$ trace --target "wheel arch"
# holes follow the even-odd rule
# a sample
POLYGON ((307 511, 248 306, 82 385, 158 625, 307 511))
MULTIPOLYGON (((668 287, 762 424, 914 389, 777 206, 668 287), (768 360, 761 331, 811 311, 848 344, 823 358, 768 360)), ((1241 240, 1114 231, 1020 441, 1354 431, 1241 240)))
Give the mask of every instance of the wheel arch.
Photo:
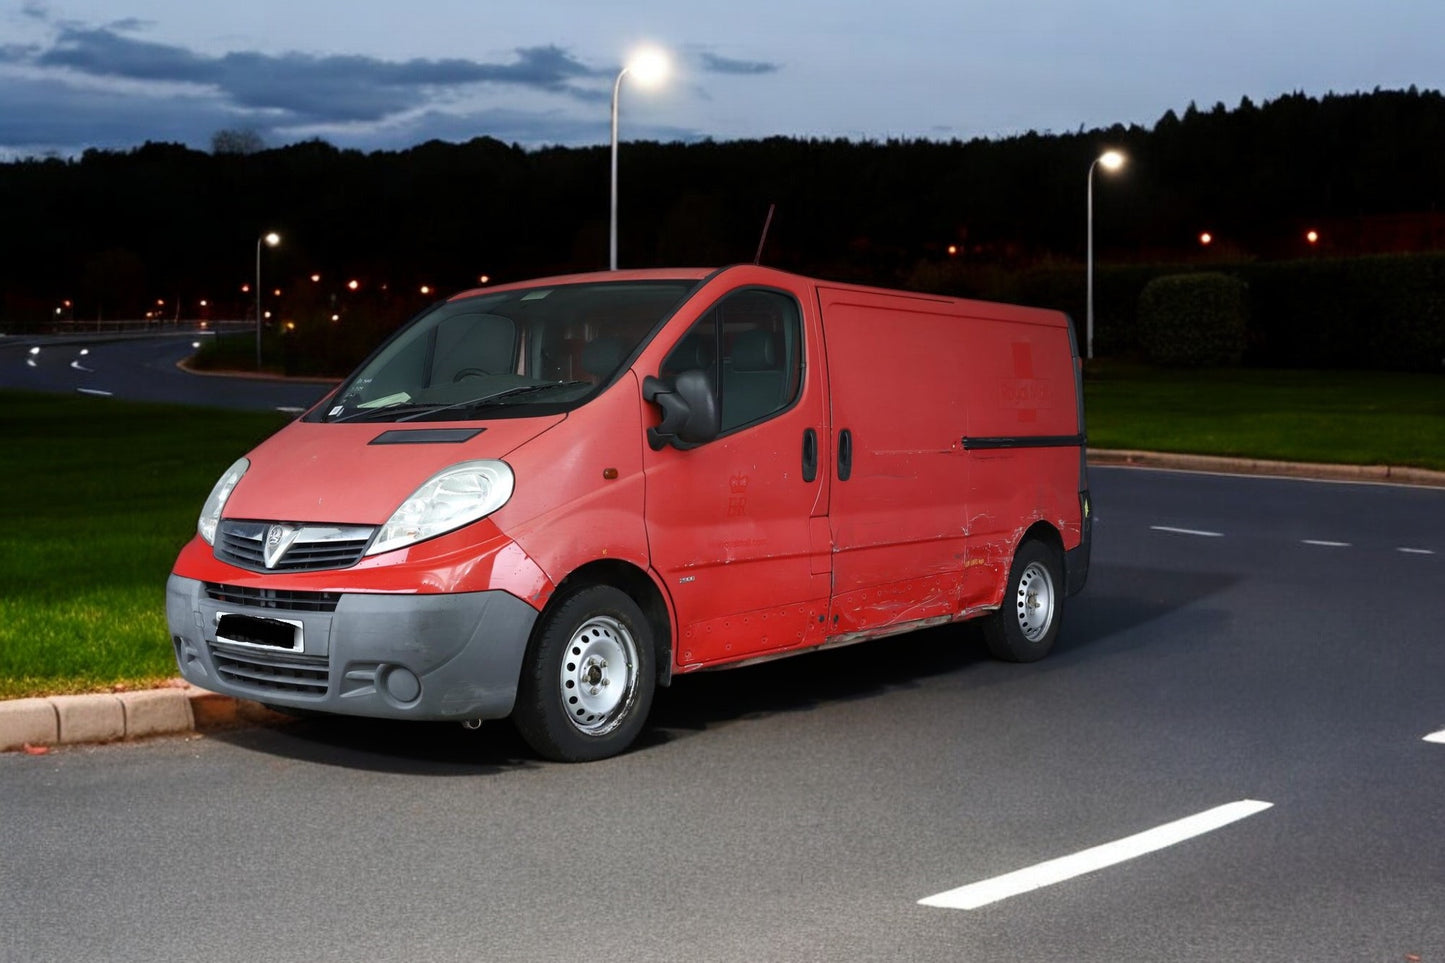
POLYGON ((639 607, 647 619, 653 635, 654 659, 658 685, 666 686, 671 683, 673 658, 673 637, 670 611, 662 592, 647 573, 629 562, 603 559, 588 563, 571 572, 559 583, 548 604, 549 608, 581 589, 596 585, 609 585, 627 594, 639 607))
POLYGON ((1059 529, 1047 521, 1042 519, 1034 522, 1023 534, 1014 548, 1015 555, 1022 545, 1031 540, 1039 541, 1050 546, 1058 554, 1061 564, 1063 559, 1065 550, 1063 538, 1059 529))

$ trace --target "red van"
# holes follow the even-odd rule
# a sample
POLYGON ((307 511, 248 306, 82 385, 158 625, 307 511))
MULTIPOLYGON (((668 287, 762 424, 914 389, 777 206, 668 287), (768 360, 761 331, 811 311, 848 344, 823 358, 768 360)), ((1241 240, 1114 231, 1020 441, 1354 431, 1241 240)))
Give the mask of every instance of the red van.
POLYGON ((399 331, 324 401, 235 463, 216 484, 167 584, 167 619, 182 674, 197 686, 287 709, 400 719, 477 721, 508 716, 539 755, 563 761, 601 758, 624 750, 643 727, 655 689, 680 673, 739 665, 981 616, 993 654, 1016 662, 1042 658, 1058 635, 1064 598, 1085 584, 1091 531, 1079 356, 1068 319, 1058 312, 823 282, 749 264, 721 269, 621 271, 560 277, 464 292, 432 308, 399 331))

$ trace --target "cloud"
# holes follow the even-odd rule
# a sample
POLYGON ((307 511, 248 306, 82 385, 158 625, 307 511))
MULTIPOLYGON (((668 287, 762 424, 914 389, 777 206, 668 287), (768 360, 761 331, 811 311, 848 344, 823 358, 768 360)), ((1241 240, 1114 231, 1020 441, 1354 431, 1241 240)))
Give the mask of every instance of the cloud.
POLYGON ((404 110, 424 105, 439 89, 481 84, 521 87, 592 100, 593 92, 577 82, 603 76, 556 46, 520 48, 511 63, 486 63, 463 59, 390 61, 358 55, 267 54, 256 52, 235 52, 216 57, 200 55, 182 47, 129 37, 110 27, 63 27, 52 46, 39 52, 11 48, 0 52, 0 58, 12 62, 24 57, 40 68, 64 68, 86 76, 208 86, 239 107, 277 112, 284 122, 380 120, 404 110))
MULTIPOLYGON (((49 28, 45 37, 0 45, 0 155, 23 156, 28 148, 74 154, 86 147, 129 147, 147 140, 176 141, 205 149, 216 130, 242 128, 254 130, 271 146, 312 137, 361 148, 400 147, 430 139, 469 139, 483 134, 526 146, 595 144, 607 140, 606 114, 596 109, 607 102, 615 66, 593 67, 557 43, 516 47, 509 58, 488 61, 463 58, 394 60, 365 55, 237 50, 216 55, 142 36, 154 24, 130 17, 98 25, 58 19, 41 2, 30 2, 22 13, 49 28)), ((694 49, 691 57, 704 74, 750 76, 777 72, 778 64, 729 58, 694 49)), ((666 141, 698 139, 697 131, 660 124, 645 128, 629 123, 629 137, 666 141)), ((691 94, 706 99, 707 92, 698 87, 691 94)))
POLYGON ((776 73, 780 70, 780 66, 773 63, 757 61, 747 61, 727 58, 704 51, 699 55, 703 70, 713 73, 739 75, 756 75, 776 73))

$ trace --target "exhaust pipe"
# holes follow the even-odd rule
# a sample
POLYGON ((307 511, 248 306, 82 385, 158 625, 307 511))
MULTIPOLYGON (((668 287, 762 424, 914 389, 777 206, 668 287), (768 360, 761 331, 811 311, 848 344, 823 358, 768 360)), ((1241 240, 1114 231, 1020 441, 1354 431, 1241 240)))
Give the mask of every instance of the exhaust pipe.
POLYGON ((478 718, 474 719, 465 720, 460 723, 463 728, 470 731, 474 731, 480 729, 483 723, 483 719, 478 718))

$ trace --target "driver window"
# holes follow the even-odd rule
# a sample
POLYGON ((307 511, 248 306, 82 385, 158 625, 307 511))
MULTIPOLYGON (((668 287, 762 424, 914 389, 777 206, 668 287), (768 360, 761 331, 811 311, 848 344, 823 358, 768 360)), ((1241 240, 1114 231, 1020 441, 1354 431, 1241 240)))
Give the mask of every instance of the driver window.
POLYGON ((688 331, 663 361, 661 376, 667 380, 688 369, 704 370, 718 395, 723 433, 765 419, 791 406, 798 394, 802 373, 800 312, 794 299, 780 292, 763 289, 750 289, 732 293, 712 308, 688 331))

